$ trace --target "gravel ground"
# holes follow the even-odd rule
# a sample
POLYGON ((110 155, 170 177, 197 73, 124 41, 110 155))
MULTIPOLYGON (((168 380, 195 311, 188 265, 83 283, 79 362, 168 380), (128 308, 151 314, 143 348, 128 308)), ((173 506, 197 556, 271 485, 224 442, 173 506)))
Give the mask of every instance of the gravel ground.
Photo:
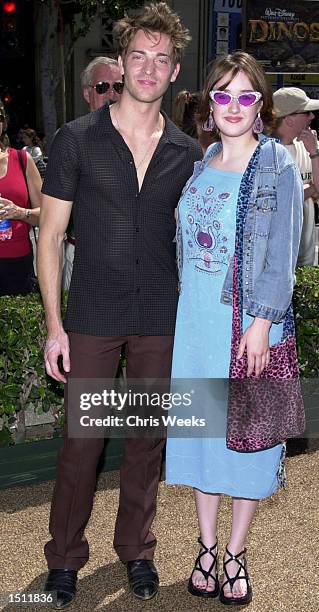
MULTIPOLYGON (((100 476, 92 516, 86 532, 90 544, 91 558, 79 574, 78 591, 76 602, 68 608, 69 612, 98 610, 110 612, 138 611, 191 612, 198 610, 226 610, 218 600, 204 601, 187 594, 186 585, 198 548, 196 541, 198 534, 192 491, 188 488, 160 484, 157 518, 154 528, 158 541, 156 560, 162 586, 157 597, 146 604, 138 602, 128 593, 125 567, 119 562, 112 548, 113 529, 117 510, 119 473, 111 472, 100 476)), ((287 461, 288 489, 278 493, 261 503, 249 535, 247 557, 252 581, 254 597, 249 607, 250 612, 319 612, 319 591, 318 587, 319 519, 318 505, 319 493, 319 451, 291 457, 287 461)), ((47 575, 42 545, 48 540, 48 522, 53 483, 48 482, 37 485, 0 491, 0 591, 41 592, 47 575)), ((227 540, 230 523, 230 498, 224 498, 220 509, 219 530, 219 543, 222 550, 227 540)), ((28 612, 49 609, 45 606, 18 606, 10 604, 0 607, 7 612, 28 612)))

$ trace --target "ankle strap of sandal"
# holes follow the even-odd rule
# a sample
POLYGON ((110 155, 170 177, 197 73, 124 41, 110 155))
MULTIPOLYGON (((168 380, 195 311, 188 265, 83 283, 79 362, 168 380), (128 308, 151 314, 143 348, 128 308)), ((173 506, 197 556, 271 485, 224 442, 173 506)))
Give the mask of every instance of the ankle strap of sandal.
POLYGON ((229 556, 230 558, 225 561, 225 564, 233 560, 239 562, 239 560, 238 558, 246 554, 247 550, 245 547, 242 551, 241 551, 235 555, 230 552, 227 546, 226 547, 226 552, 229 556))
POLYGON ((212 547, 208 548, 205 546, 200 537, 198 537, 198 542, 205 551, 206 552, 208 552, 214 555, 214 553, 212 551, 217 548, 218 542, 216 537, 216 542, 212 547))

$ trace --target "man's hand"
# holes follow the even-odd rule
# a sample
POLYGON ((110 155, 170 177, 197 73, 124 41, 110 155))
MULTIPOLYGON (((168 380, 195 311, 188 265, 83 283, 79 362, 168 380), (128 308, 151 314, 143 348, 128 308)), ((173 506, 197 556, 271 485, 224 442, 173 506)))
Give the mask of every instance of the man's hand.
POLYGON ((304 196, 305 200, 309 198, 311 198, 315 201, 318 201, 319 197, 319 193, 316 188, 314 184, 315 183, 310 182, 308 185, 304 185, 304 196))
POLYGON ((69 343, 68 336, 62 329, 56 336, 51 335, 47 338, 44 351, 45 365, 48 375, 58 381, 66 383, 67 382, 65 376, 60 371, 58 367, 58 357, 62 354, 62 361, 64 372, 70 372, 69 343))
POLYGON ((270 321, 256 317, 253 322, 246 330, 241 339, 237 355, 237 359, 240 359, 244 354, 245 350, 247 350, 247 358, 248 362, 247 377, 249 377, 254 371, 257 378, 269 363, 270 359, 269 342, 269 330, 272 322, 270 321))
POLYGON ((297 140, 302 141, 306 149, 309 153, 310 155, 315 154, 318 146, 318 139, 317 134, 315 130, 311 130, 309 126, 308 128, 302 130, 297 140))

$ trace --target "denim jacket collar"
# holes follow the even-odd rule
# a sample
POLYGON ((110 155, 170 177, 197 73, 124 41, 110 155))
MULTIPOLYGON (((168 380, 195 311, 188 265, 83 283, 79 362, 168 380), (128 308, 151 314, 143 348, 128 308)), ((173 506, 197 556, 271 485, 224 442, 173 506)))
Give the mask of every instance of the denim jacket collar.
MULTIPOLYGON (((220 142, 213 143, 208 147, 204 156, 203 159, 194 163, 194 171, 192 177, 190 178, 183 191, 185 191, 190 185, 201 173, 214 157, 221 151, 222 147, 222 143, 220 142)), ((262 134, 259 134, 258 137, 259 144, 264 144, 270 139, 262 134)))

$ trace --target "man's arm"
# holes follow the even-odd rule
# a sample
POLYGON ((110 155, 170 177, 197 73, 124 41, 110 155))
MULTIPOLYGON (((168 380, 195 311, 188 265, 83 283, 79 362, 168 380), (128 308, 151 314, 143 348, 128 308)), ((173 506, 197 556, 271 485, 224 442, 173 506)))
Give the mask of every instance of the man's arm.
POLYGON ((43 195, 40 218, 40 229, 37 247, 37 270, 40 287, 45 309, 47 329, 48 333, 45 349, 45 362, 47 373, 58 381, 66 382, 64 375, 58 370, 58 356, 62 355, 64 372, 70 371, 69 348, 68 338, 63 328, 61 317, 61 281, 63 258, 63 242, 65 231, 67 227, 72 207, 72 202, 55 198, 47 195, 43 195))
MULTIPOLYGON (((319 144, 317 138, 317 134, 315 130, 309 128, 302 131, 298 139, 298 140, 302 141, 306 149, 310 155, 314 155, 317 153, 319 144)), ((305 189, 305 200, 309 197, 316 199, 319 191, 319 156, 316 156, 311 159, 312 165, 312 185, 305 189)))

